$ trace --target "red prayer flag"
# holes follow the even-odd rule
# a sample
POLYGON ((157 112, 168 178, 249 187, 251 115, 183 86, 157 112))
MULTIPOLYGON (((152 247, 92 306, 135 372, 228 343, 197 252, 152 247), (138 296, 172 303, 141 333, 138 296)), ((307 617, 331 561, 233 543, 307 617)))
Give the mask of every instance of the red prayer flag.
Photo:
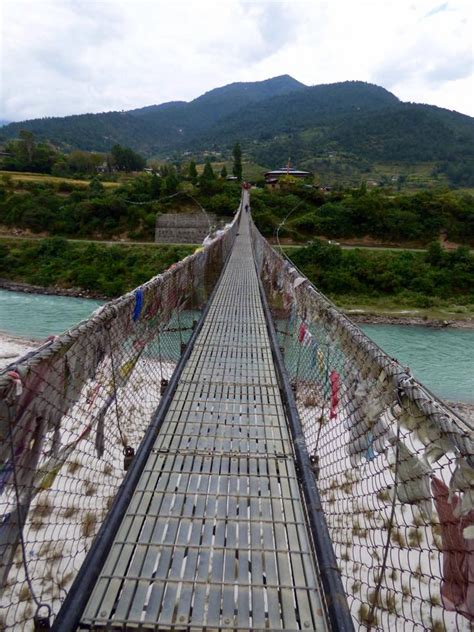
POLYGON ((303 342, 306 333, 307 327, 306 325, 303 321, 300 326, 298 338, 299 343, 303 342))
POLYGON ((337 408, 339 403, 340 383, 340 376, 337 371, 333 370, 330 374, 331 398, 330 419, 334 419, 337 415, 337 408))
POLYGON ((443 605, 447 610, 457 612, 474 622, 474 539, 466 539, 463 534, 463 530, 474 523, 474 509, 464 516, 455 516, 456 510, 461 501, 459 495, 453 494, 451 502, 449 502, 449 489, 444 482, 433 476, 431 483, 434 501, 440 522, 442 543, 443 563, 443 577, 441 585, 441 594, 443 605))

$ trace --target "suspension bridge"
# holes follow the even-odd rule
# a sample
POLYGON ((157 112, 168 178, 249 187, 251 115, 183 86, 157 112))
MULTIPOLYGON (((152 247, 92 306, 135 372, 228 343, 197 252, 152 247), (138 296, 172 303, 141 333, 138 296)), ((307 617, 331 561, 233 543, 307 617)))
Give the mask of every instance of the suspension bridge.
POLYGON ((131 293, 107 304, 72 330, 54 338, 0 373, 0 585, 1 593, 0 630, 167 630, 171 631, 316 630, 469 630, 474 619, 474 457, 472 427, 412 377, 409 371, 375 345, 291 264, 269 246, 251 220, 247 190, 232 223, 205 242, 204 247, 131 293))

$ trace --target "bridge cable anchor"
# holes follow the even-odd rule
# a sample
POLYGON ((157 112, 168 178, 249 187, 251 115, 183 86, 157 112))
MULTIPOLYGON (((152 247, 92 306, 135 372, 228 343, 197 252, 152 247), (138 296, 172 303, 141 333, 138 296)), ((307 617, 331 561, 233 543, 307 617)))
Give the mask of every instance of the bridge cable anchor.
POLYGON ((36 612, 33 619, 34 627, 34 632, 38 632, 49 631, 51 628, 50 620, 51 612, 50 607, 44 604, 40 604, 37 608, 36 612), (43 608, 47 610, 47 614, 45 615, 40 614, 40 610, 43 608))
POLYGON ((135 451, 133 447, 129 446, 125 446, 123 450, 124 458, 124 471, 128 471, 129 468, 132 462, 135 455, 135 451))
POLYGON ((313 453, 309 457, 313 473, 317 481, 319 478, 320 470, 319 461, 319 457, 317 454, 313 453))

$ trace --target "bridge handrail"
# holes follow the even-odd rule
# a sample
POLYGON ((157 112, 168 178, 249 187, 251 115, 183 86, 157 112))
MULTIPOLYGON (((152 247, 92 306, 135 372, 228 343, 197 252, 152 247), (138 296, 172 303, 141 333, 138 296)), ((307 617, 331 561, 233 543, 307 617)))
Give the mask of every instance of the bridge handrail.
POLYGON ((180 270, 205 258, 224 238, 228 234, 233 236, 237 226, 238 214, 237 212, 231 223, 216 235, 207 240, 203 248, 197 248, 195 252, 174 264, 162 273, 155 276, 133 290, 112 300, 97 308, 90 316, 59 335, 52 336, 33 350, 23 355, 7 366, 0 369, 0 392, 11 387, 11 377, 8 373, 13 370, 27 371, 41 362, 50 358, 60 351, 67 351, 70 346, 71 342, 84 335, 93 331, 97 326, 108 325, 117 317, 120 311, 133 310, 136 300, 137 292, 141 290, 143 294, 156 290, 180 270))
MULTIPOLYGON (((318 303, 319 311, 319 317, 329 326, 336 330, 341 330, 341 335, 347 336, 357 347, 362 349, 365 354, 381 371, 385 371, 388 376, 393 379, 396 388, 406 391, 407 398, 420 408, 421 412, 433 421, 444 425, 446 416, 451 421, 465 439, 467 433, 474 430, 474 426, 469 419, 464 418, 447 404, 442 401, 412 375, 408 367, 402 366, 396 359, 389 356, 371 339, 345 314, 338 309, 333 302, 312 284, 297 267, 289 257, 277 253, 253 224, 253 231, 258 233, 265 250, 270 251, 285 264, 285 272, 295 283, 297 279, 301 281, 295 290, 298 306, 304 308, 304 303, 302 299, 298 300, 299 295, 304 296, 305 288, 313 295, 312 299, 318 303)), ((453 436, 453 448, 459 450, 462 456, 473 456, 474 443, 470 441, 465 445, 458 446, 453 436)), ((445 429, 448 434, 457 434, 456 430, 452 431, 445 429)))
POLYGON ((257 265, 273 315, 286 367, 291 379, 307 447, 312 459, 326 518, 355 622, 363 629, 414 629, 419 626, 432 629, 467 629, 474 615, 468 567, 472 549, 474 514, 474 449, 472 425, 431 393, 403 366, 380 349, 288 260, 276 252, 253 225, 252 236, 257 265))
POLYGON ((111 504, 165 390, 178 361, 227 259, 238 229, 238 213, 226 228, 207 238, 202 248, 131 292, 100 307, 86 320, 27 354, 0 372, 0 623, 7 629, 20 629, 36 613, 57 612, 111 504))

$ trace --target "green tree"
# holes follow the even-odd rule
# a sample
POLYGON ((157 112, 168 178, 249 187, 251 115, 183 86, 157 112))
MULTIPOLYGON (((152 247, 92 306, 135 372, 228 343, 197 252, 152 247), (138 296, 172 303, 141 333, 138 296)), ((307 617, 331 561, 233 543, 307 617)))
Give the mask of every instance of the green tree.
POLYGON ((201 192, 207 195, 215 194, 218 184, 216 181, 215 175, 210 162, 208 158, 206 160, 203 172, 200 178, 200 188, 201 192))
POLYGON ((164 196, 168 196, 177 193, 179 186, 179 180, 175 173, 171 172, 164 180, 164 185, 163 192, 164 196))
POLYGON ((119 170, 128 172, 142 170, 145 166, 146 162, 141 156, 129 148, 120 146, 118 143, 111 148, 111 154, 112 164, 119 170))
POLYGON ((205 180, 210 181, 215 179, 215 175, 211 164, 208 158, 206 160, 203 172, 201 176, 201 181, 205 180))
POLYGON ((97 176, 91 179, 88 187, 89 193, 91 197, 99 197, 103 195, 104 193, 104 187, 102 183, 98 178, 97 176))
POLYGON ((59 177, 67 177, 69 174, 70 176, 68 162, 65 156, 61 155, 55 162, 53 166, 51 171, 52 175, 59 177))
POLYGON ((21 156, 27 164, 31 165, 36 147, 34 136, 32 132, 25 130, 21 130, 19 134, 18 151, 21 156))
POLYGON ((429 244, 428 251, 426 255, 426 259, 429 264, 436 266, 440 266, 445 258, 445 254, 440 243, 436 241, 429 244))
POLYGON ((7 170, 41 172, 46 173, 50 173, 54 162, 58 159, 59 155, 53 147, 45 143, 36 143, 33 133, 22 129, 19 134, 19 139, 10 142, 6 147, 6 153, 9 154, 3 161, 3 168, 7 170))
POLYGON ((150 187, 150 194, 152 199, 156 200, 158 199, 160 195, 161 185, 160 179, 156 173, 153 173, 151 180, 150 187))
POLYGON ((196 167, 196 163, 192 160, 189 165, 189 175, 190 179, 193 184, 196 184, 198 179, 198 175, 196 167))
POLYGON ((233 175, 236 176, 239 182, 242 180, 242 154, 240 144, 236 143, 233 149, 233 157, 234 161, 233 166, 233 175))
POLYGON ((104 155, 102 154, 83 151, 79 150, 74 150, 67 157, 68 170, 72 174, 91 174, 97 172, 97 167, 103 163, 104 159, 104 155))
POLYGON ((224 164, 220 173, 220 175, 222 179, 226 179, 228 174, 226 167, 226 165, 224 164))

